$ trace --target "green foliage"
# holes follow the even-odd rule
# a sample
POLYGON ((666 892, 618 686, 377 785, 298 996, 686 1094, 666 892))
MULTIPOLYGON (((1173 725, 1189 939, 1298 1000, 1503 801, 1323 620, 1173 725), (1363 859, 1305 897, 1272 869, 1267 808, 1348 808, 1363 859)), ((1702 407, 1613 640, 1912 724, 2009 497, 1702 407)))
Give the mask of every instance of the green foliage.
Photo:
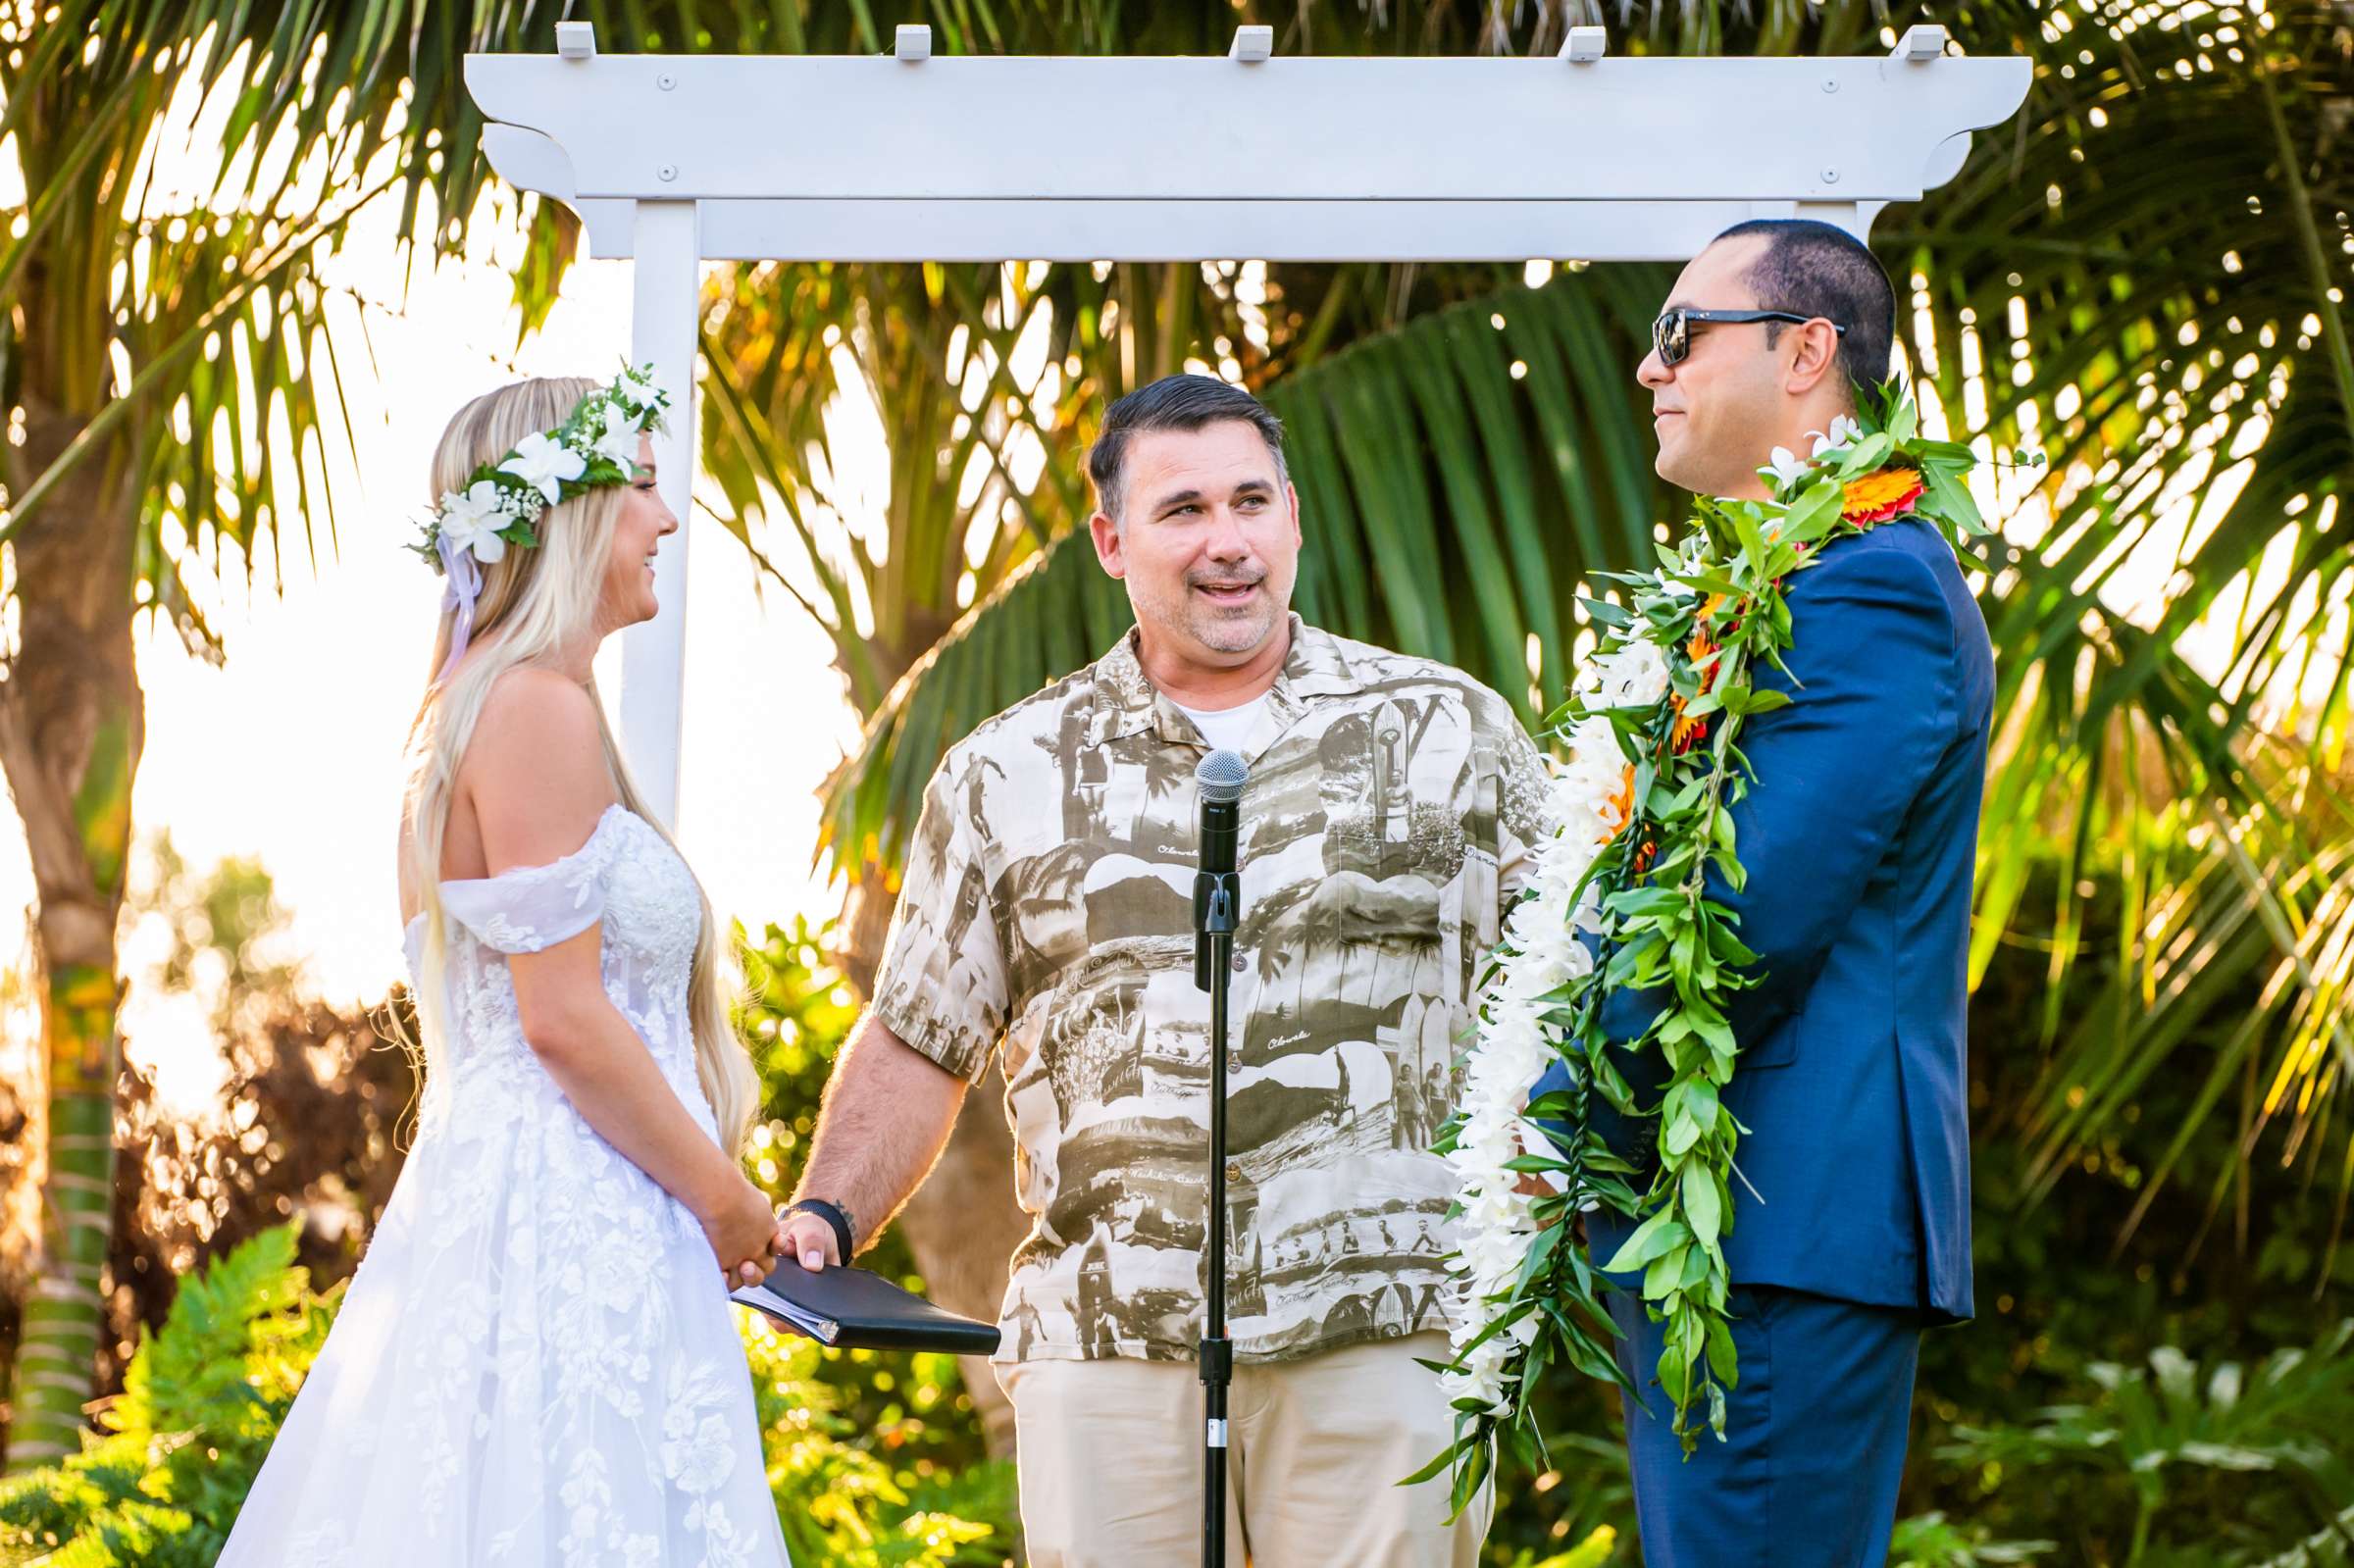
POLYGON ((2096 1361, 2086 1369, 2086 1397, 2047 1407, 2031 1425, 1986 1430, 1961 1426, 1939 1457, 2032 1476, 2084 1468, 2110 1477, 2107 1495, 2131 1498, 2131 1528, 2124 1563, 2212 1561, 2220 1547, 2270 1549, 2285 1531, 2326 1528, 2354 1492, 2354 1320, 2340 1324, 2310 1348, 2288 1347, 2248 1367, 2223 1358, 2204 1369, 2175 1346, 2161 1345, 2140 1368, 2096 1361))
POLYGON ((841 1353, 821 1349, 812 1341, 757 1329, 746 1335, 774 1488, 794 1560, 865 1568, 997 1564, 1008 1556, 1015 1484, 1010 1464, 981 1464, 954 1476, 932 1463, 912 1462, 886 1437, 847 1412, 857 1401, 843 1389, 841 1353))
POLYGON ((311 1295, 304 1271, 294 1265, 295 1232, 289 1225, 261 1233, 182 1283, 162 1331, 144 1338, 126 1375, 124 1391, 99 1416, 106 1433, 62 1464, 0 1483, 0 1564, 37 1563, 49 1568, 210 1568, 292 1395, 325 1339, 335 1298, 311 1295))
POLYGON ((1584 1538, 1576 1547, 1539 1559, 1532 1552, 1524 1551, 1512 1559, 1510 1568, 1601 1568, 1613 1559, 1618 1543, 1616 1531, 1607 1526, 1596 1529, 1584 1538))
POLYGON ((2031 1561, 2054 1549, 2051 1542, 1995 1542, 1983 1526, 1952 1523, 1943 1513, 1934 1512, 1899 1521, 1892 1537, 1889 1561, 1892 1568, 1986 1568, 2031 1561))
POLYGON ((2265 1560, 2254 1568, 2343 1568, 2354 1561, 2354 1505, 2339 1512, 2329 1525, 2284 1552, 2265 1560))

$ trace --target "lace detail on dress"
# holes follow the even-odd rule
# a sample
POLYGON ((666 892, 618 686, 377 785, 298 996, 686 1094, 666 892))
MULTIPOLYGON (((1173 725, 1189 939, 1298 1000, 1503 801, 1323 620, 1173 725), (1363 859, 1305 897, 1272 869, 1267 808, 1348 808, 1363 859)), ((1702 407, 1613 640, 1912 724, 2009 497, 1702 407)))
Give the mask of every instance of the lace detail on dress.
POLYGON ((724 1286, 694 1218, 580 1118, 524 1038, 506 957, 540 950, 599 924, 603 987, 706 1133, 715 1125, 696 1077, 686 988, 703 909, 693 879, 658 832, 620 806, 607 810, 580 849, 547 865, 441 885, 448 936, 444 1000, 448 1029, 425 1093, 418 1138, 331 1336, 249 1497, 218 1568, 436 1568, 623 1564, 636 1568, 779 1568, 787 1559, 762 1463, 750 1383, 724 1286))

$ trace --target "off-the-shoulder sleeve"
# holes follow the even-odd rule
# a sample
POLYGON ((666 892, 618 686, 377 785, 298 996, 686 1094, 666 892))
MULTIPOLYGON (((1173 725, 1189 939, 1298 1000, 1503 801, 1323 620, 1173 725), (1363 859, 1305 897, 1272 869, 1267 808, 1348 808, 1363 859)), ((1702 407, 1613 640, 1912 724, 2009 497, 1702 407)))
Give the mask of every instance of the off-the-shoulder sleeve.
POLYGON ((572 937, 595 925, 603 915, 607 876, 618 845, 617 829, 626 809, 618 805, 607 808, 583 847, 546 865, 511 869, 490 878, 442 882, 440 893, 444 909, 486 946, 508 954, 536 952, 572 937))

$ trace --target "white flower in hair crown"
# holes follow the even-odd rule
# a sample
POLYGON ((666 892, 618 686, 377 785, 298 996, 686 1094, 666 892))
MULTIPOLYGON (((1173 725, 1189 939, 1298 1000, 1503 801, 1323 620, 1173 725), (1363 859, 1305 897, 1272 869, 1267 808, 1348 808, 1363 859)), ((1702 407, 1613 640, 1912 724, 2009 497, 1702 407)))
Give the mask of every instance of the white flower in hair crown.
POLYGON ((444 492, 433 516, 422 526, 423 537, 413 548, 439 572, 449 572, 453 556, 466 555, 485 566, 501 560, 509 544, 530 548, 538 545, 535 525, 546 508, 598 488, 629 482, 637 476, 637 444, 643 433, 662 428, 670 395, 655 384, 651 366, 627 366, 614 380, 584 398, 555 430, 526 435, 510 453, 474 471, 463 489, 444 492))

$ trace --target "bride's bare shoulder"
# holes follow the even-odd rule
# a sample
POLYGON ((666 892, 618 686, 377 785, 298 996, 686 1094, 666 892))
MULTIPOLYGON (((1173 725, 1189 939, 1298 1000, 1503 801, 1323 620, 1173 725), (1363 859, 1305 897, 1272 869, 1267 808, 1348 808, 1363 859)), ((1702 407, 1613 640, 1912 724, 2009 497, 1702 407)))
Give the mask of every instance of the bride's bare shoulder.
POLYGON ((532 814, 561 823, 585 813, 588 822, 616 797, 605 754, 602 722, 592 692, 559 671, 521 667, 502 675, 486 697, 460 772, 461 788, 486 822, 486 840, 492 836, 489 824, 512 803, 528 803, 532 814))

